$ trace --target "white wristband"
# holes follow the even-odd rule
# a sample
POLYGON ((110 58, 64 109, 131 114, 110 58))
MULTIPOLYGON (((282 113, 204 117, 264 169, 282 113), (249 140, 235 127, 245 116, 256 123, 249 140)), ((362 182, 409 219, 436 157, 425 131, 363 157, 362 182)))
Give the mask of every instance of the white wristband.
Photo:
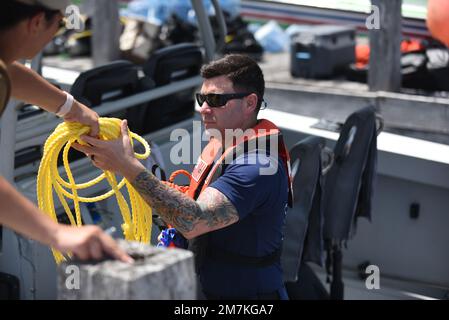
POLYGON ((71 109, 73 105, 74 100, 73 96, 66 92, 66 99, 65 103, 61 106, 56 114, 59 117, 63 117, 70 112, 71 109))

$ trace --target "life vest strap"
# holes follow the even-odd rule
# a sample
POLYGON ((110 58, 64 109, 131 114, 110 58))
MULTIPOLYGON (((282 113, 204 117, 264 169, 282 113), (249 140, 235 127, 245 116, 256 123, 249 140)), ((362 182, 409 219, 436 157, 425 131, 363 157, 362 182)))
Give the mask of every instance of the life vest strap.
POLYGON ((191 174, 188 171, 184 170, 177 170, 171 174, 168 181, 160 181, 164 184, 179 191, 183 193, 187 193, 189 189, 189 186, 181 186, 174 183, 174 179, 179 175, 182 174, 188 177, 190 183, 191 178, 191 174))

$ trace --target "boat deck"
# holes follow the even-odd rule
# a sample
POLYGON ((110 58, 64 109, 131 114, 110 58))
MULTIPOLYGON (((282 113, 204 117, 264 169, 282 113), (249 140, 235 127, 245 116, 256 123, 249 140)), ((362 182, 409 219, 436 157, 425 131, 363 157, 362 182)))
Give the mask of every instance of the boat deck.
MULTIPOLYGON (((415 299, 444 298, 447 291, 447 257, 444 253, 447 234, 443 229, 446 224, 447 192, 448 188, 447 167, 449 160, 448 146, 383 133, 378 138, 379 160, 379 187, 376 192, 374 220, 372 224, 362 220, 355 238, 344 256, 349 269, 368 259, 382 267, 382 290, 366 290, 364 282, 356 278, 357 272, 345 273, 346 299, 415 299), (422 202, 424 220, 419 220, 419 229, 416 222, 407 220, 406 208, 411 200, 422 202), (398 283, 389 283, 390 278, 397 277, 398 273, 406 279, 398 283), (436 290, 429 290, 436 282, 445 288, 436 290), (398 241, 396 231, 400 228, 403 235, 398 241), (409 266, 404 272, 402 264, 406 261, 409 266), (415 250, 403 250, 404 247, 419 248, 415 250), (395 196, 392 200, 390 190, 394 190, 395 196), (417 280, 425 283, 425 285, 416 284, 417 280), (373 246, 371 239, 378 239, 373 246), (432 261, 430 269, 426 261, 432 261), (397 244, 397 248, 392 248, 392 244, 397 244), (429 268, 428 272, 421 271, 429 268)), ((368 103, 377 103, 388 123, 401 122, 405 116, 422 115, 429 128, 432 120, 438 120, 434 127, 446 125, 448 102, 434 98, 433 102, 429 102, 429 98, 402 95, 371 93, 363 84, 332 80, 322 81, 295 79, 289 76, 288 54, 271 55, 267 54, 261 64, 266 76, 268 109, 262 112, 261 116, 271 119, 282 127, 287 142, 293 143, 299 141, 305 135, 316 135, 324 137, 329 147, 338 137, 338 133, 314 128, 314 124, 321 118, 342 122, 351 111, 362 107, 368 103), (442 108, 435 116, 431 111, 436 108, 442 108), (424 107, 430 112, 422 113, 424 107)), ((43 74, 68 88, 81 71, 93 68, 90 59, 82 58, 69 61, 58 57, 45 58, 43 74)), ((35 185, 34 178, 21 182, 21 192, 26 188, 26 184, 35 185)), ((325 275, 323 270, 317 268, 316 272, 324 285, 325 275)), ((164 148, 163 154, 169 155, 170 145, 161 143, 164 148)), ((416 117, 414 125, 423 123, 416 117)), ((107 204, 110 212, 117 211, 107 204)), ((162 139, 151 139, 157 143, 162 139)), ((36 192, 23 192, 28 195, 36 192)))

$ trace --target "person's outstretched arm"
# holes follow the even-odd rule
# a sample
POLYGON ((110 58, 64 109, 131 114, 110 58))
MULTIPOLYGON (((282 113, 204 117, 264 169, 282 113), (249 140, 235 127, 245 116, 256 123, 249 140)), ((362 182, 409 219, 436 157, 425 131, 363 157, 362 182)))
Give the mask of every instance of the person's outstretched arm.
POLYGON ((101 169, 119 173, 127 179, 151 207, 156 210, 163 220, 177 229, 187 240, 206 233, 226 227, 235 223, 240 219, 235 207, 223 193, 211 187, 206 188, 196 201, 182 193, 164 184, 150 172, 135 158, 128 133, 127 121, 123 120, 121 124, 121 137, 117 139, 108 141, 101 140, 90 137, 80 137, 90 145, 84 146, 76 143, 71 146, 77 150, 94 157, 93 164, 101 169))
MULTIPOLYGON (((43 78, 33 70, 17 62, 8 65, 8 72, 11 80, 12 88, 11 95, 17 99, 40 107, 50 112, 56 113, 66 100, 66 94, 43 78)), ((91 126, 90 136, 97 136, 99 131, 98 114, 86 106, 74 100, 73 105, 69 113, 63 117, 65 121, 74 122, 79 122, 91 126)))
POLYGON ((124 251, 120 249, 112 238, 104 233, 101 229, 95 226, 72 227, 57 223, 43 213, 30 201, 20 194, 2 177, 0 177, 0 224, 5 226, 27 237, 54 248, 64 253, 72 252, 76 257, 84 260, 89 259, 100 259, 107 255, 125 262, 132 262, 132 260, 124 251))

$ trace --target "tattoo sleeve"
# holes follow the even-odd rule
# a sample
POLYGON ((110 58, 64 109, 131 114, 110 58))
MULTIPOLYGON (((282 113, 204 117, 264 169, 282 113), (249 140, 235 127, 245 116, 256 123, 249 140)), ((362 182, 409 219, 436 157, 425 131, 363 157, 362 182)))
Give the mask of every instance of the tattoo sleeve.
POLYGON ((162 218, 165 222, 174 226, 183 234, 192 234, 195 236, 211 231, 222 228, 238 221, 238 214, 233 204, 220 192, 213 188, 207 188, 196 201, 182 193, 161 183, 159 179, 145 169, 131 182, 133 186, 145 200, 162 218))

